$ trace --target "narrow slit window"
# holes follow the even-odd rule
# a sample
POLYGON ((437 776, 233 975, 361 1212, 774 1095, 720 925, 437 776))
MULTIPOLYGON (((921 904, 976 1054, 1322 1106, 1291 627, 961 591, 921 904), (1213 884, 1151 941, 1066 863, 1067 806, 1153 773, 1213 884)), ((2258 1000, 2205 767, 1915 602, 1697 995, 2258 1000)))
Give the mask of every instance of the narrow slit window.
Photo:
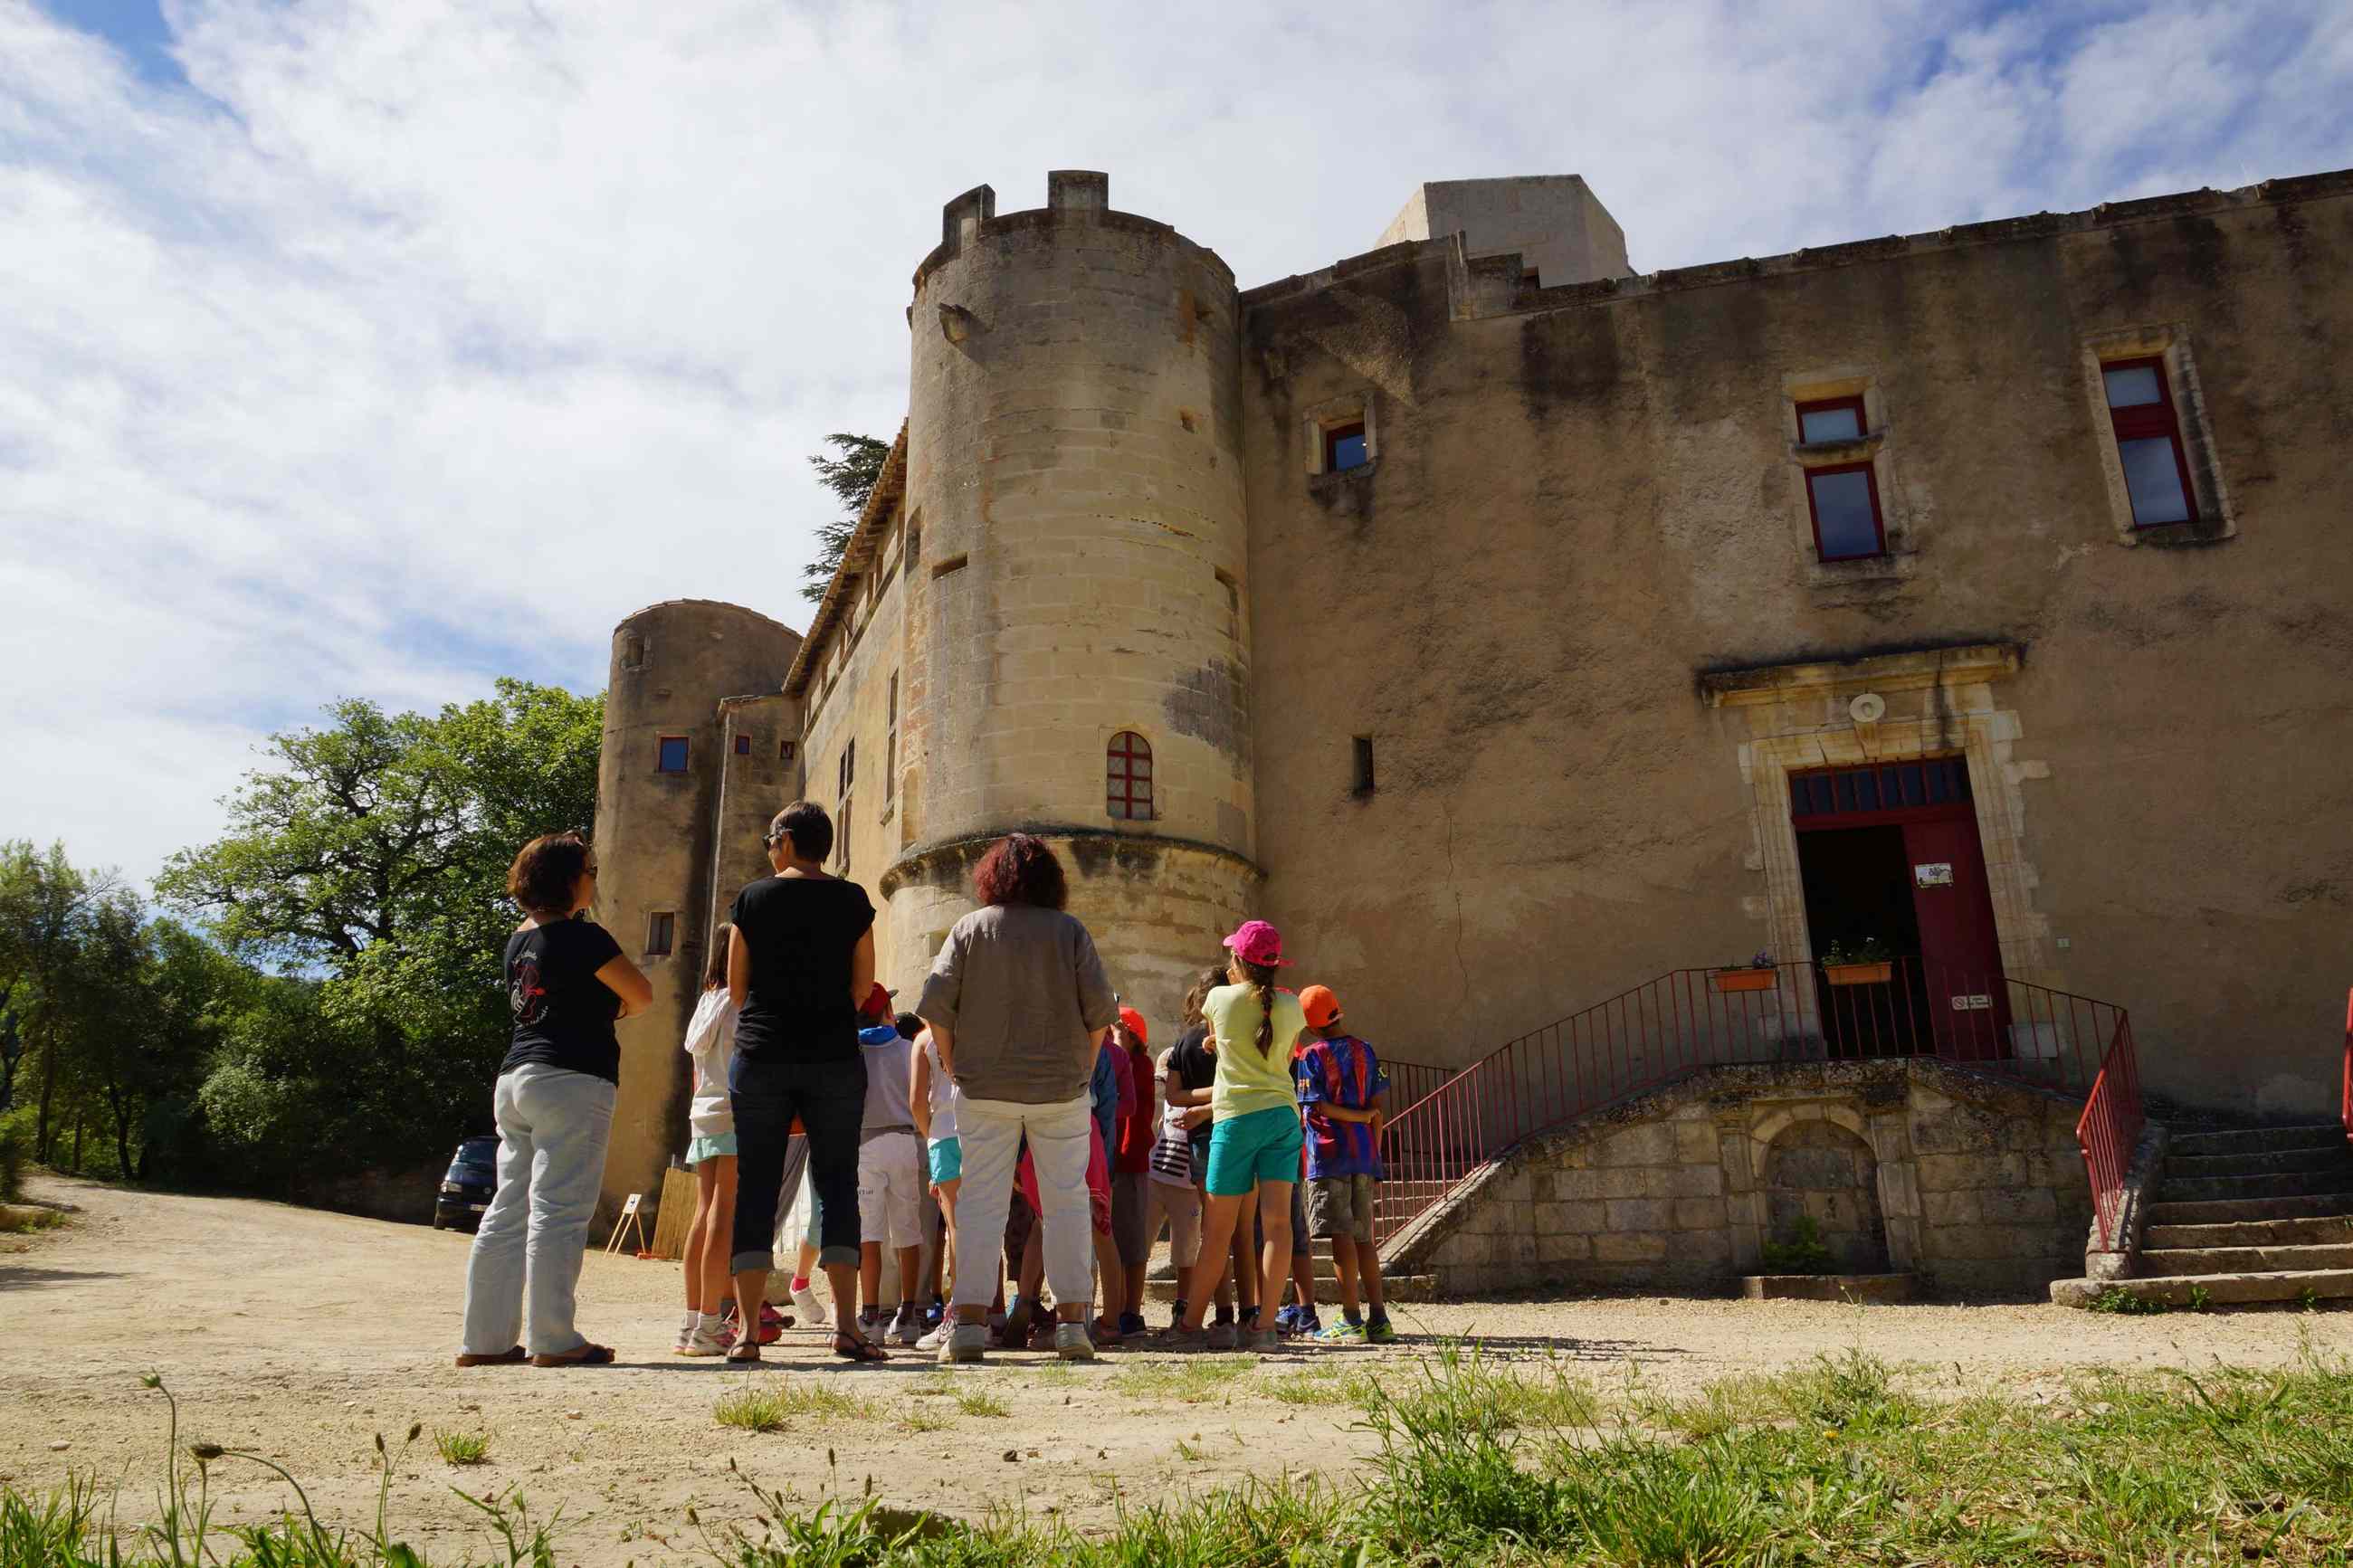
POLYGON ((2162 357, 2112 363, 2103 366, 2105 394, 2136 529, 2196 521, 2197 514, 2186 454, 2162 357))
POLYGON ((794 740, 786 739, 779 742, 779 760, 789 763, 795 760, 797 753, 797 743, 794 740))
POLYGON ((886 712, 886 748, 884 783, 884 802, 887 808, 894 798, 898 728, 899 676, 894 672, 889 677, 886 712))
POLYGON ((1353 744, 1354 779, 1353 791, 1358 795, 1367 795, 1373 792, 1376 786, 1373 742, 1371 737, 1355 737, 1353 744))
POLYGON ((649 956, 668 956, 673 952, 675 933, 675 913, 669 911, 654 911, 649 914, 645 952, 649 956))
POLYGON ((1106 778, 1108 815, 1114 820, 1151 820, 1154 813, 1153 755, 1149 742, 1136 732, 1122 731, 1113 737, 1107 749, 1106 778))
POLYGON ((658 742, 657 773, 666 774, 682 774, 688 771, 689 754, 689 738, 682 735, 665 735, 659 737, 658 742))
POLYGON ((1345 471, 1364 466, 1368 461, 1365 423, 1357 421, 1328 427, 1324 431, 1324 471, 1329 473, 1345 471))

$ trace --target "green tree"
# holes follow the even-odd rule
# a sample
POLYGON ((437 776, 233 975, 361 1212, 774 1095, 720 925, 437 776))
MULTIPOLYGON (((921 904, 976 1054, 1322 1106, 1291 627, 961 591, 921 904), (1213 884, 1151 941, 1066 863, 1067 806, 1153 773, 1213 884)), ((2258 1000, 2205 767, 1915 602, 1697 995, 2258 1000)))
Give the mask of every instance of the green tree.
POLYGON ((881 475, 892 444, 869 436, 836 432, 824 438, 834 453, 818 452, 808 458, 822 485, 840 500, 844 510, 840 517, 818 525, 818 557, 804 567, 803 597, 813 603, 821 601, 840 563, 859 519, 881 475))
POLYGON ((517 680, 501 680, 492 698, 426 715, 387 715, 373 704, 350 700, 329 708, 330 727, 273 737, 270 767, 255 772, 228 801, 231 832, 218 842, 174 856, 156 887, 175 906, 208 913, 231 950, 317 980, 310 989, 267 988, 222 1029, 214 1065, 196 1098, 208 1131, 255 1157, 306 1124, 308 1159, 353 1166, 410 1158, 471 1128, 510 1033, 501 955, 516 917, 504 894, 504 876, 521 844, 538 835, 591 825, 604 700, 517 680))
POLYGON ((89 1000, 91 974, 84 953, 106 911, 123 895, 119 879, 111 871, 88 875, 72 866, 60 843, 38 852, 28 840, 0 842, 0 984, 7 1021, 0 1028, 0 1047, 10 1053, 0 1068, 0 1110, 15 1102, 20 1065, 31 1064, 39 1081, 33 1155, 43 1162, 50 1159, 60 1092, 68 1089, 71 1070, 66 1056, 76 1039, 77 1007, 89 1000))

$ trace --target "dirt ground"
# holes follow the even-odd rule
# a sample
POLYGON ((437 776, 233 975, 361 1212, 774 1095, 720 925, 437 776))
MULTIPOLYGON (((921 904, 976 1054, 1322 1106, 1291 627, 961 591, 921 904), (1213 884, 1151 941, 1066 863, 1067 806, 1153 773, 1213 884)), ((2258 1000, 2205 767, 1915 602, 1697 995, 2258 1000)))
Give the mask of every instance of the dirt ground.
MULTIPOLYGON (((139 1375, 159 1370, 181 1402, 182 1436, 265 1453, 301 1479, 323 1519, 348 1525, 373 1518, 377 1432, 396 1445, 415 1420, 427 1436, 396 1464, 392 1509, 398 1532, 438 1560, 489 1551, 480 1518, 452 1493, 522 1489, 536 1517, 562 1510, 561 1562, 592 1564, 681 1561, 700 1552, 688 1506, 709 1526, 752 1519, 754 1500, 729 1468, 810 1503, 832 1491, 970 1518, 1015 1510, 1101 1525, 1114 1510, 1283 1464, 1297 1471, 1344 1469, 1371 1447, 1349 1406, 1287 1404, 1273 1389, 1336 1367, 1402 1378, 1448 1336, 1474 1336, 1489 1354, 1571 1363, 1606 1389, 1635 1376, 1654 1392, 1678 1394, 1732 1373, 1778 1370, 1855 1345, 1959 1388, 2000 1384, 2024 1399, 2050 1399, 2076 1367, 2274 1363, 2295 1357, 2304 1337, 2328 1354, 2353 1352, 2353 1313, 2251 1312, 2123 1319, 2029 1304, 1852 1307, 1664 1299, 1502 1300, 1395 1308, 1406 1342, 1391 1349, 1304 1347, 1264 1359, 1109 1352, 1094 1365, 1066 1370, 1046 1354, 996 1354, 986 1366, 944 1369, 913 1351, 875 1370, 831 1362, 818 1333, 792 1330, 756 1372, 670 1354, 679 1300, 676 1266, 591 1254, 581 1287, 584 1329, 620 1350, 617 1367, 560 1370, 453 1368, 467 1237, 271 1204, 152 1194, 36 1177, 31 1196, 76 1209, 69 1227, 0 1241, 0 1479, 40 1489, 79 1471, 121 1486, 123 1521, 151 1514, 165 1442, 166 1409, 139 1375), (754 1436, 714 1423, 712 1404, 734 1387, 792 1382, 844 1391, 872 1409, 754 1436), (487 1434, 490 1463, 459 1469, 431 1451, 436 1431, 487 1434), (1174 1369, 1208 1359, 1233 1371, 1178 1384, 1174 1369), (995 1394, 1006 1414, 965 1412, 957 1395, 995 1394)), ((255 1465, 222 1462, 225 1521, 253 1521, 293 1501, 286 1486, 255 1465)))

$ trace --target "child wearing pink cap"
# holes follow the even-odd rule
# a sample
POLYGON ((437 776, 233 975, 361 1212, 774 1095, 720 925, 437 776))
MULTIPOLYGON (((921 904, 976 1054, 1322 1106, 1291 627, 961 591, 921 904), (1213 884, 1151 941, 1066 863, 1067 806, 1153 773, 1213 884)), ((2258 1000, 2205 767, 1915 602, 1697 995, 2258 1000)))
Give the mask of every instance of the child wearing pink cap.
MULTIPOLYGON (((1309 1027, 1298 996, 1273 985, 1276 971, 1285 966, 1279 931, 1266 921, 1246 921, 1223 944, 1233 953, 1227 971, 1230 984, 1209 992, 1202 1005, 1218 1064, 1211 1096, 1212 1121, 1201 1257, 1221 1256, 1254 1193, 1262 1238, 1261 1279, 1276 1280, 1288 1270, 1293 1247, 1291 1198, 1300 1173, 1303 1141, 1293 1070, 1293 1049, 1309 1027)), ((1209 1306, 1208 1292, 1200 1291, 1169 1337, 1170 1348, 1194 1348, 1206 1344, 1201 1321, 1209 1306)), ((1271 1325, 1251 1329, 1248 1349, 1271 1352, 1280 1343, 1271 1325)))

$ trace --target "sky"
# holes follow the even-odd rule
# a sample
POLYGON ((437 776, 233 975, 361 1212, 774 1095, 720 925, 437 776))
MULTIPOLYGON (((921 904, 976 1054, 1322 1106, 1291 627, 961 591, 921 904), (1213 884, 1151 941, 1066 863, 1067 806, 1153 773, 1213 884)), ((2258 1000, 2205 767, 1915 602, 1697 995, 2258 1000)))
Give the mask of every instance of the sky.
POLYGON ((208 841, 259 742, 347 695, 424 710, 483 696, 500 674, 601 689, 612 625, 648 602, 723 596, 805 626, 798 572, 831 505, 806 462, 831 430, 892 435, 904 409, 909 283, 950 196, 986 181, 1006 212, 1041 205, 1050 167, 1108 170, 1115 206, 1165 220, 1223 255, 1245 288, 1366 250, 1420 180, 1577 172, 1620 220, 1641 270, 2353 164, 2353 5, 2339 0, 1781 3, 1673 0, 1318 5, 786 5, 761 0, 0 0, 0 837, 63 841, 77 861, 145 880, 174 848, 208 841))

